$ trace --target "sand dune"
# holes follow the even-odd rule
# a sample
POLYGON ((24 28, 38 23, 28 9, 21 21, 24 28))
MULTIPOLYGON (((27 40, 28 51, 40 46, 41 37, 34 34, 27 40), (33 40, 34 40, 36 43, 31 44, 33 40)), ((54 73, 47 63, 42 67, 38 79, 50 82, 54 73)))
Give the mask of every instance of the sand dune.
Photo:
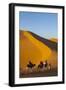
POLYGON ((55 38, 52 38, 49 40, 57 43, 59 41, 55 38))
POLYGON ((20 69, 25 69, 27 64, 28 64, 29 61, 33 62, 31 63, 39 64, 41 60, 42 61, 48 60, 48 63, 52 63, 51 64, 54 69, 56 67, 57 69, 57 43, 43 38, 31 32, 27 31, 20 31, 20 69))

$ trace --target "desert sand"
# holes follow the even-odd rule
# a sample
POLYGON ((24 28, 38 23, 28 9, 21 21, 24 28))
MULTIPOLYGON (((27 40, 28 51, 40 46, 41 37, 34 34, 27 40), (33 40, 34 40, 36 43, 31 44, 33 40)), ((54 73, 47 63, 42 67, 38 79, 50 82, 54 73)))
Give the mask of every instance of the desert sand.
POLYGON ((57 47, 57 43, 58 43, 56 39, 52 38, 54 39, 49 40, 41 37, 36 34, 32 33, 32 32, 20 30, 19 37, 20 35, 19 42, 19 50, 20 54, 19 52, 20 58, 19 56, 20 60, 20 72, 23 71, 25 71, 28 63, 30 61, 35 64, 37 65, 41 62, 39 61, 43 61, 43 63, 46 59, 48 63, 51 64, 52 70, 55 69, 57 70, 58 64, 57 66, 58 61, 57 57, 58 59, 57 55, 58 57, 57 47))

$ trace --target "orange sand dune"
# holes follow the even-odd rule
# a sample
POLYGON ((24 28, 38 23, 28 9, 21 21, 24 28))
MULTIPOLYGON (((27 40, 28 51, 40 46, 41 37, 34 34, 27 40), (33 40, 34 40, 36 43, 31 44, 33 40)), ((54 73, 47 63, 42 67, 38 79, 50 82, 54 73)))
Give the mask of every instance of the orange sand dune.
POLYGON ((52 64, 53 67, 57 67, 57 52, 56 51, 52 51, 49 47, 40 41, 38 40, 34 37, 27 31, 20 31, 20 67, 21 69, 25 69, 29 61, 32 61, 30 62, 37 64, 41 62, 39 61, 43 61, 48 60, 48 62, 52 64))

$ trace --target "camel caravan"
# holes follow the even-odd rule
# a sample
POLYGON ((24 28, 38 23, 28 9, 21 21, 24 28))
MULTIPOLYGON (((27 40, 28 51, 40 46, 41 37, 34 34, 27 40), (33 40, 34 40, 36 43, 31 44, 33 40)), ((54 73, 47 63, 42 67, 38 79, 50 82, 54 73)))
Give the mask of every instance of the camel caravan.
POLYGON ((44 61, 39 61, 41 62, 37 65, 38 64, 33 64, 30 60, 29 63, 27 64, 27 68, 30 72, 34 72, 32 71, 37 70, 35 71, 39 70, 40 71, 51 70, 51 64, 48 63, 47 60, 46 61, 42 62, 44 61))

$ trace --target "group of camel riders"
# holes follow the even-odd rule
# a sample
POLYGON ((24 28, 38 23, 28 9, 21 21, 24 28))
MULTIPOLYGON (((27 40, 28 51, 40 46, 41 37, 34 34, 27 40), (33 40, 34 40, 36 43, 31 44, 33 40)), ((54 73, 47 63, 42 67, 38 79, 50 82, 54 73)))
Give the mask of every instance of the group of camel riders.
MULTIPOLYGON (((51 68, 51 64, 48 64, 47 59, 46 61, 42 62, 44 61, 40 61, 40 62, 37 66, 38 69, 43 69, 44 68, 45 69, 46 68, 50 70, 51 68)), ((27 65, 28 68, 33 69, 36 65, 37 64, 33 64, 30 60, 29 63, 27 65)))

